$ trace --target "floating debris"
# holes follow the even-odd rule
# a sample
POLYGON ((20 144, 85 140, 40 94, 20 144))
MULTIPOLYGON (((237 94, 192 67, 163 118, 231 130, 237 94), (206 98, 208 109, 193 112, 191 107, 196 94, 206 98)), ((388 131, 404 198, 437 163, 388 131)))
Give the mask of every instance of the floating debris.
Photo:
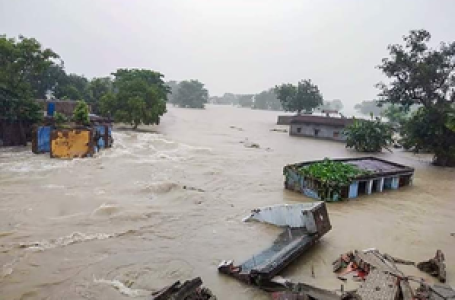
POLYGON ((427 261, 421 262, 416 265, 418 269, 431 275, 438 278, 438 279, 441 283, 445 283, 446 281, 446 274, 445 257, 442 251, 441 250, 437 250, 435 257, 427 261))
POLYGON ((182 284, 178 281, 171 285, 157 292, 152 294, 152 298, 149 300, 215 300, 217 299, 212 293, 209 289, 201 287, 203 282, 200 277, 190 280, 186 281, 182 284))
MULTIPOLYGON (((253 210, 250 216, 244 219, 245 221, 252 220, 256 220, 280 226, 285 228, 270 247, 255 255, 241 264, 236 266, 232 260, 221 262, 218 268, 219 272, 230 275, 245 283, 255 285, 262 289, 270 290, 277 286, 277 282, 273 281, 274 277, 287 266, 319 241, 320 238, 332 228, 328 216, 325 203, 313 203, 311 204, 283 205, 279 205, 253 210)), ((282 285, 278 290, 283 290, 282 285)))

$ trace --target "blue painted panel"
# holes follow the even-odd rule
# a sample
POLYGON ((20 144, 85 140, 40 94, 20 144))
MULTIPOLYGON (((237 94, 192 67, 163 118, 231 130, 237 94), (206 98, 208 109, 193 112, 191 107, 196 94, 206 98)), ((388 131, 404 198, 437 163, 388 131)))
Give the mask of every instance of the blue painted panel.
POLYGON ((383 189, 385 190, 392 189, 392 178, 385 178, 384 180, 384 184, 383 189))
POLYGON ((392 180, 391 187, 394 191, 395 190, 399 188, 399 178, 397 177, 395 177, 392 180))
POLYGON ((358 185, 359 185, 358 181, 354 181, 354 183, 353 181, 349 188, 349 196, 348 196, 350 199, 358 197, 358 185))
POLYGON ((320 199, 318 193, 315 191, 308 188, 304 188, 306 189, 303 189, 303 194, 311 198, 318 199, 320 199))
POLYGON ((49 102, 47 106, 47 115, 49 116, 53 116, 55 111, 55 103, 51 102, 49 102))
POLYGON ((98 148, 100 149, 104 149, 106 145, 105 144, 105 139, 104 141, 105 135, 105 126, 103 125, 98 125, 97 127, 96 125, 96 130, 100 136, 97 142, 98 148))
POLYGON ((38 127, 37 134, 37 138, 38 144, 37 148, 39 153, 43 153, 50 152, 50 141, 51 127, 49 126, 41 126, 43 127, 38 127))

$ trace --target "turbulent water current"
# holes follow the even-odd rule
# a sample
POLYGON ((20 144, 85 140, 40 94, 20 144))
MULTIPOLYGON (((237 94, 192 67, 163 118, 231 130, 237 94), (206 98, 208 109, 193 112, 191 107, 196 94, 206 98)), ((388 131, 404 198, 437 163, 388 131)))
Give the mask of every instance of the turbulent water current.
MULTIPOLYGON (((240 262, 269 245, 280 231, 276 228, 258 223, 241 223, 251 209, 272 204, 309 202, 313 200, 283 189, 282 167, 286 164, 329 157, 352 157, 360 155, 346 149, 342 143, 306 138, 291 137, 285 132, 270 130, 281 127, 274 124, 279 113, 210 105, 206 110, 177 109, 171 107, 158 127, 142 127, 137 132, 121 127, 114 129, 115 146, 100 153, 96 157, 69 161, 52 159, 47 155, 32 155, 30 148, 0 148, 0 299, 146 299, 150 293, 176 281, 201 276, 205 284, 221 299, 269 299, 268 294, 217 273, 217 266, 221 260, 230 259, 240 262), (256 143, 260 148, 245 147, 256 143)), ((428 156, 418 156, 398 150, 376 156, 414 167, 416 171, 413 186, 396 191, 362 197, 357 200, 327 204, 333 228, 317 245, 283 272, 282 276, 333 290, 339 289, 341 284, 332 273, 332 262, 341 254, 353 249, 375 248, 401 258, 416 261, 430 259, 439 248, 446 254, 448 283, 455 286, 455 235, 455 185, 455 170, 433 167, 428 156)), ((410 274, 422 276, 417 270, 409 269, 410 274)))

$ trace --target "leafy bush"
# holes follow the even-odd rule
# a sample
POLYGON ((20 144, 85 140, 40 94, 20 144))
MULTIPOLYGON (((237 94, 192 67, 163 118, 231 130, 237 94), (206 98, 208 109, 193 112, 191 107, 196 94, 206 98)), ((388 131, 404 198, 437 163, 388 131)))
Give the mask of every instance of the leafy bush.
POLYGON ((346 148, 353 148, 357 151, 362 152, 381 152, 383 148, 387 149, 393 142, 393 128, 388 124, 384 123, 378 118, 372 118, 372 120, 355 120, 353 124, 347 127, 344 132, 347 138, 346 148))
POLYGON ((56 112, 54 116, 55 125, 58 127, 62 127, 68 120, 66 116, 65 115, 58 112, 56 112))
POLYGON ((334 195, 341 197, 341 189, 344 187, 349 186, 356 177, 369 174, 369 171, 359 170, 356 166, 336 161, 332 161, 326 158, 323 162, 316 163, 303 167, 298 170, 299 173, 306 177, 317 180, 320 184, 318 187, 318 193, 322 200, 331 200, 334 195))
POLYGON ((89 108, 86 102, 84 101, 78 101, 78 103, 75 108, 73 114, 73 120, 77 123, 83 124, 86 125, 90 123, 89 114, 89 108))

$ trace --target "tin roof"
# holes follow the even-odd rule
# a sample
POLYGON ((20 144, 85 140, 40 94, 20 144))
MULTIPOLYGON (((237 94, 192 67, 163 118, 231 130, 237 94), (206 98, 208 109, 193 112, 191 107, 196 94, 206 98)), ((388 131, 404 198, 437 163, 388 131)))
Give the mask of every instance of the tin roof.
POLYGON ((313 124, 320 125, 339 126, 344 127, 352 124, 353 123, 353 119, 341 118, 322 116, 306 115, 300 115, 302 116, 297 116, 293 117, 290 123, 293 124, 313 124))

